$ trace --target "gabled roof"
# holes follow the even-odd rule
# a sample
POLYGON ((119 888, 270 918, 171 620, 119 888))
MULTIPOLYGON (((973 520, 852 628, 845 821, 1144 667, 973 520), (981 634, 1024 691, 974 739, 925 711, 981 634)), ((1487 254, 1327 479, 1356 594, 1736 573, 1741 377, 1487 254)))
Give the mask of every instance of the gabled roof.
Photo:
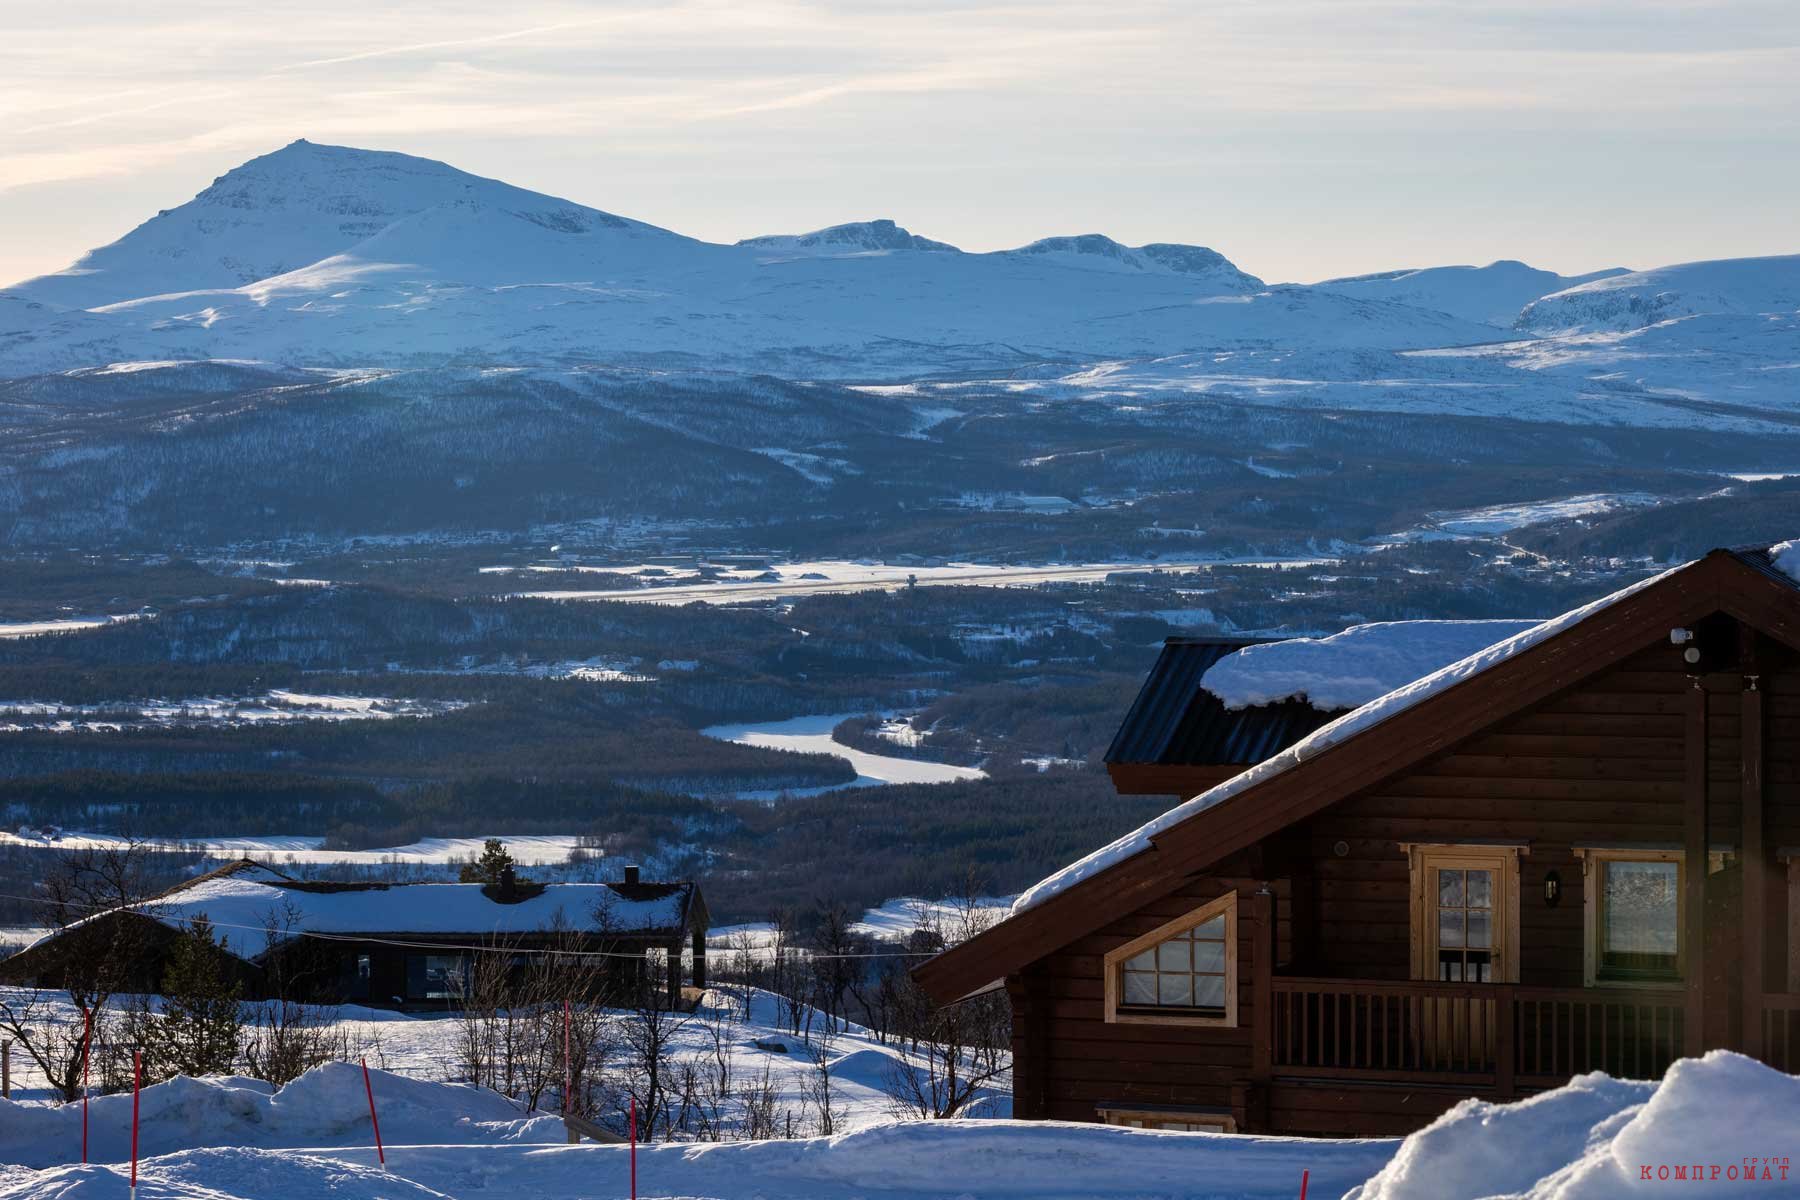
POLYGON ((1800 590, 1769 550, 1719 550, 1550 620, 1340 717, 1274 757, 1220 784, 1042 882, 1022 895, 1007 920, 916 968, 915 975, 933 997, 943 1002, 968 994, 1164 894, 1186 875, 1206 868, 1336 801, 1399 773, 1511 714, 1554 695, 1634 652, 1661 634, 1721 610, 1800 650, 1800 590))

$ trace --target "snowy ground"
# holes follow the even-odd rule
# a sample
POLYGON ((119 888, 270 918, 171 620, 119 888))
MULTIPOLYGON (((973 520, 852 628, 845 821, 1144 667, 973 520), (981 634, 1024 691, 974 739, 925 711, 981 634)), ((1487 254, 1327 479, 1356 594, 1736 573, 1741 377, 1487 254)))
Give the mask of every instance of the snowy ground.
MULTIPOLYGON (((400 846, 355 851, 322 849, 324 837, 300 835, 270 835, 238 837, 201 837, 168 841, 169 847, 200 851, 224 861, 247 857, 279 867, 286 864, 317 865, 349 864, 362 865, 410 864, 433 865, 480 857, 486 837, 428 838, 400 846)), ((67 831, 19 831, 0 831, 0 846, 13 845, 71 850, 112 848, 127 845, 127 839, 116 835, 67 831)), ((581 838, 571 835, 510 835, 501 837, 516 862, 525 867, 564 864, 581 838)), ((595 849, 587 852, 597 859, 605 852, 595 849)))
POLYGON ((172 701, 126 702, 99 704, 70 704, 36 701, 0 701, 0 731, 111 731, 206 725, 240 725, 297 722, 338 722, 434 716, 468 707, 465 701, 311 694, 274 689, 256 697, 197 697, 172 701))
MULTIPOLYGON (((852 934, 904 944, 915 930, 958 931, 965 917, 962 907, 953 901, 932 901, 914 897, 889 899, 879 907, 866 910, 850 927, 852 934)), ((708 934, 709 953, 719 962, 733 965, 739 955, 747 955, 759 962, 769 962, 775 942, 775 927, 769 922, 753 922, 735 925, 713 927, 708 934)), ((1001 919, 1011 907, 1014 897, 981 897, 974 901, 976 922, 1001 919)))
MULTIPOLYGON (((1048 1122, 970 1121, 872 1124, 828 1139, 642 1146, 636 1154, 637 1195, 671 1200, 1028 1200, 1281 1200, 1298 1195, 1302 1170, 1310 1174, 1308 1195, 1323 1200, 1623 1200, 1662 1195, 1791 1196, 1797 1192, 1791 1158, 1800 1081, 1738 1056, 1717 1052, 1677 1064, 1660 1085, 1583 1075, 1561 1089, 1510 1106, 1468 1101, 1410 1139, 1333 1141, 1134 1130, 1048 1122)), ((239 1079, 179 1080, 144 1092, 141 1175, 143 1198, 385 1200, 477 1196, 492 1200, 611 1200, 631 1194, 632 1154, 627 1146, 561 1145, 555 1119, 532 1119, 490 1093, 375 1072, 372 1078, 388 1159, 377 1164, 360 1071, 335 1063, 272 1095, 264 1085, 239 1079)), ((0 1200, 96 1200, 125 1194, 130 1098, 99 1099, 90 1114, 95 1166, 66 1166, 80 1151, 79 1110, 0 1101, 0 1200)))
MULTIPOLYGON (((659 579, 654 586, 628 589, 529 591, 520 596, 549 599, 681 604, 701 600, 722 603, 765 601, 805 595, 899 588, 911 582, 919 586, 948 585, 1002 587, 1031 587, 1054 583, 1102 581, 1114 573, 1177 569, 1186 570, 1215 565, 1312 565, 1320 560, 1257 559, 1233 560, 1205 559, 1062 564, 1035 566, 953 563, 932 566, 862 562, 830 561, 776 563, 764 569, 726 573, 705 582, 687 582, 698 575, 678 575, 676 583, 659 579)), ((643 569, 626 567, 620 573, 642 573, 643 569)))
MULTIPOLYGON (((714 726, 701 730, 706 736, 753 746, 794 751, 829 754, 849 761, 858 773, 853 783, 818 788, 791 790, 785 794, 813 794, 847 786, 865 787, 896 783, 937 783, 986 777, 981 769, 882 755, 846 746, 834 740, 831 732, 840 723, 859 713, 801 717, 777 721, 714 726)), ((746 792, 738 795, 751 799, 776 799, 782 792, 746 792)))

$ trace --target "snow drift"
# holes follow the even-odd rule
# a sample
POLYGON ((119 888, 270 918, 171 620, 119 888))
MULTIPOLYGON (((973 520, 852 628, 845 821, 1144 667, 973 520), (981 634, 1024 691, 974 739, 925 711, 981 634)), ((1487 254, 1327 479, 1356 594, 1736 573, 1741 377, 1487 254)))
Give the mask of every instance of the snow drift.
POLYGON ((1661 1084, 1621 1081, 1600 1073, 1577 1077, 1564 1087, 1509 1106, 1476 1100, 1466 1100, 1425 1129, 1407 1138, 1391 1162, 1345 1200, 1617 1200, 1674 1193, 1696 1196, 1793 1196, 1800 1193, 1800 1164, 1792 1164, 1800 1102, 1800 1079, 1728 1051, 1715 1051, 1700 1059, 1683 1059, 1671 1067, 1661 1084))
MULTIPOLYGON (((309 1072, 277 1091, 259 1080, 238 1077, 178 1078, 142 1089, 140 1155, 150 1157, 198 1148, 224 1146, 270 1148, 374 1146, 362 1070, 348 1063, 328 1063, 309 1072)), ((529 1115, 491 1090, 425 1081, 381 1070, 370 1071, 384 1139, 389 1143, 445 1144, 556 1143, 567 1137, 559 1117, 529 1115)), ((38 1168, 80 1162, 81 1106, 0 1100, 0 1162, 38 1168)), ((132 1095, 125 1093, 93 1098, 89 1117, 92 1161, 129 1161, 132 1095)))

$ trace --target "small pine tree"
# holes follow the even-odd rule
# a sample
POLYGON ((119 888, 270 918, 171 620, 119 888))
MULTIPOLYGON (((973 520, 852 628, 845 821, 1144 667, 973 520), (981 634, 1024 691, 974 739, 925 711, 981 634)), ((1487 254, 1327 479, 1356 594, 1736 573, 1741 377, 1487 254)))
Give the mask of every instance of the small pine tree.
POLYGON ((508 870, 515 868, 515 862, 502 841, 496 838, 486 839, 482 854, 476 861, 464 865, 459 874, 460 881, 466 883, 477 883, 498 886, 508 870))
POLYGON ((163 980, 164 1002, 162 1018, 147 1023, 143 1031, 146 1076, 164 1080, 179 1074, 194 1076, 231 1073, 236 1069, 242 1037, 242 1020, 239 1003, 241 987, 204 913, 179 934, 171 949, 163 980))

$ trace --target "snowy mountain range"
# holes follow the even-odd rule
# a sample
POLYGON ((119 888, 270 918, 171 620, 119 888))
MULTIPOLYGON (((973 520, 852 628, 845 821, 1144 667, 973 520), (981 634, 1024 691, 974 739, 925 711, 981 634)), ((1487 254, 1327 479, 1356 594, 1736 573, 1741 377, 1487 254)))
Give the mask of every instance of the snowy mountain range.
POLYGON ((883 219, 718 245, 412 156, 297 142, 231 170, 187 203, 165 211, 65 270, 0 290, 0 379, 143 361, 246 360, 290 367, 614 367, 759 372, 800 379, 901 382, 945 378, 1030 379, 1090 395, 1173 388, 1303 407, 1443 411, 1581 423, 1783 425, 1796 417, 1791 382, 1800 376, 1800 255, 1568 277, 1513 262, 1387 272, 1308 285, 1268 285, 1208 247, 1162 243, 1130 247, 1098 234, 1042 238, 1011 250, 971 254, 883 219))

